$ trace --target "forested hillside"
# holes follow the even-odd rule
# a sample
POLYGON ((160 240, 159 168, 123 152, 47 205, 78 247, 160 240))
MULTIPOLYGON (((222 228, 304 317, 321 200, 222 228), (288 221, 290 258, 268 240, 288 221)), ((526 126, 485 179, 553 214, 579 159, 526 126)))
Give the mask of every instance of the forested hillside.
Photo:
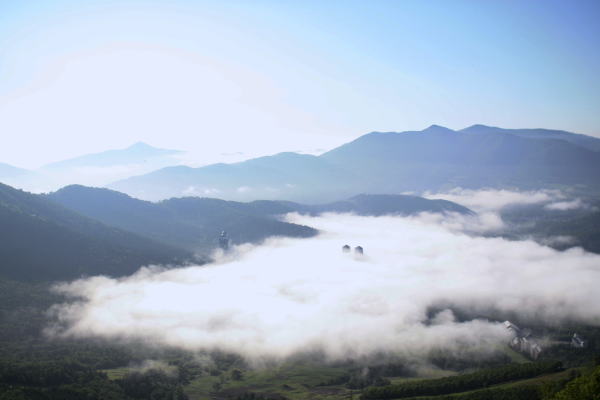
POLYGON ((44 280, 73 279, 85 275, 107 274, 113 276, 120 276, 131 274, 143 265, 156 264, 179 264, 192 259, 192 254, 183 250, 145 238, 85 217, 58 204, 44 196, 31 194, 0 184, 0 218, 2 225, 0 232, 0 273, 3 277, 25 280, 44 280))
POLYGON ((193 198, 172 199, 158 203, 153 203, 132 198, 124 194, 106 189, 92 188, 73 185, 50 194, 48 198, 91 218, 168 244, 196 252, 208 252, 217 246, 217 240, 221 231, 226 230, 234 244, 250 242, 257 243, 271 236, 306 237, 314 236, 318 231, 309 227, 283 222, 274 218, 272 213, 254 212, 238 204, 217 199, 193 198))
POLYGON ((155 203, 135 199, 119 192, 103 189, 72 185, 50 194, 47 197, 79 213, 117 227, 166 243, 193 251, 208 251, 216 246, 219 233, 223 230, 227 231, 233 243, 255 243, 271 236, 304 237, 313 236, 318 232, 313 228, 280 221, 275 217, 291 212, 305 213, 315 215, 327 212, 338 212, 355 213, 361 215, 410 215, 422 212, 454 212, 464 214, 473 214, 470 210, 455 203, 443 200, 430 200, 415 196, 397 195, 359 195, 344 201, 318 205, 307 205, 284 201, 257 201, 246 203, 209 198, 187 197, 170 199, 155 203))

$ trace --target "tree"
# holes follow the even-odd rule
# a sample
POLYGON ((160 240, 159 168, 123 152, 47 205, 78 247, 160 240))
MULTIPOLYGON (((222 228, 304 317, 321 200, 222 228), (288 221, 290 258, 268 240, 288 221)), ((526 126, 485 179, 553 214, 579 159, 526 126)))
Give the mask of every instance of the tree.
POLYGON ((238 369, 235 369, 231 371, 231 378, 236 381, 243 380, 243 373, 242 371, 238 369))

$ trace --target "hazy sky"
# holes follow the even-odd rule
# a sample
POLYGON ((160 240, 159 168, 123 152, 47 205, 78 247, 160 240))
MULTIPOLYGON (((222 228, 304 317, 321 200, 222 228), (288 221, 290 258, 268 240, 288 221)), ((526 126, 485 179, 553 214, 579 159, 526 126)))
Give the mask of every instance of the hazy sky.
POLYGON ((265 1, 105 0, 1 1, 0 7, 0 161, 27 168, 85 153, 126 146, 141 140, 156 146, 193 151, 199 163, 218 160, 222 153, 241 152, 252 155, 288 150, 312 151, 333 147, 369 131, 421 129, 434 123, 456 129, 477 123, 509 127, 542 127, 562 129, 600 136, 600 24, 600 1, 571 1, 265 1))

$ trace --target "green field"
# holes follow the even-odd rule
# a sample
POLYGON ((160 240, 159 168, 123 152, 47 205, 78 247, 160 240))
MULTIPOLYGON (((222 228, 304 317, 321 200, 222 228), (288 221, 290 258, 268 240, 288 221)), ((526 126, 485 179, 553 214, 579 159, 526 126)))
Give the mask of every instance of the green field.
MULTIPOLYGON (((347 375, 350 371, 347 367, 331 367, 313 364, 289 363, 278 367, 252 370, 240 370, 242 373, 238 380, 233 378, 233 371, 237 368, 232 368, 217 375, 204 374, 190 381, 184 388, 184 392, 189 396, 190 400, 211 399, 234 399, 246 393, 252 393, 274 398, 285 398, 293 400, 316 399, 330 400, 360 398, 361 390, 349 390, 344 384, 322 385, 347 375)), ((505 389, 523 386, 537 386, 566 380, 578 370, 571 368, 556 373, 546 374, 537 377, 508 382, 491 386, 485 389, 505 389)), ((456 375, 456 371, 447 371, 436 369, 431 369, 419 377, 388 377, 391 384, 398 384, 456 375)), ((120 379, 132 370, 126 367, 112 369, 103 370, 110 379, 120 379)), ((472 390, 453 394, 454 397, 462 397, 480 390, 472 390)), ((425 398, 444 398, 448 395, 428 396, 425 398)))

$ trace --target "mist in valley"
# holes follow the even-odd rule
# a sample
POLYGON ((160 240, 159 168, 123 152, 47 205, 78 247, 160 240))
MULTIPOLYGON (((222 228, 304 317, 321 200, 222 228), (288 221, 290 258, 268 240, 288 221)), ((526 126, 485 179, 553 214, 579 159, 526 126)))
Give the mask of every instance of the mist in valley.
POLYGON ((316 217, 288 213, 285 220, 319 229, 319 236, 306 239, 272 238, 260 245, 239 245, 225 253, 217 251, 212 264, 166 269, 156 266, 145 267, 132 276, 116 279, 100 276, 58 284, 54 290, 71 298, 69 302, 53 306, 51 314, 56 321, 45 330, 50 337, 105 338, 122 342, 139 341, 193 351, 216 350, 241 354, 251 365, 260 366, 266 361, 284 361, 304 353, 319 353, 329 362, 384 354, 421 363, 433 352, 440 351, 458 357, 487 358, 502 352, 511 336, 497 316, 513 315, 532 323, 555 326, 562 323, 600 324, 600 310, 592 306, 600 301, 596 283, 600 280, 600 256, 575 247, 565 251, 558 251, 531 240, 510 240, 480 234, 509 229, 498 212, 502 208, 522 202, 546 205, 562 201, 563 195, 557 192, 520 193, 516 192, 468 192, 456 190, 447 194, 481 212, 477 215, 423 213, 410 217, 395 216, 367 217, 349 214, 326 214, 316 217), (341 252, 344 244, 364 247, 364 255, 341 252))

